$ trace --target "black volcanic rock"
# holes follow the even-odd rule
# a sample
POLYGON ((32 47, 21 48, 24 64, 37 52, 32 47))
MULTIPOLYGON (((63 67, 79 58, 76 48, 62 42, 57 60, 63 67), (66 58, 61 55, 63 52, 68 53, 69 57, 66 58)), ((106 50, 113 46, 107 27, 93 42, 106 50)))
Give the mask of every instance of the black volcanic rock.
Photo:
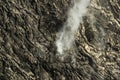
POLYGON ((79 29, 76 34, 74 43, 73 50, 70 50, 68 54, 63 61, 58 58, 55 43, 57 34, 62 27, 67 18, 67 12, 69 8, 73 5, 73 0, 0 0, 0 80, 120 80, 120 0, 91 0, 91 5, 90 3, 88 14, 84 16, 83 21, 80 25, 79 29), (72 56, 73 54, 76 61, 72 63, 72 56))

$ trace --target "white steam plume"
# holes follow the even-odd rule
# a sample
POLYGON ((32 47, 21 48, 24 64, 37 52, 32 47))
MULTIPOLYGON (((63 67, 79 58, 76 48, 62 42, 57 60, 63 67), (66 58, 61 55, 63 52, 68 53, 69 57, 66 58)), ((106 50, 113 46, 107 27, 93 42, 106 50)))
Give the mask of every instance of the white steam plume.
POLYGON ((63 27, 62 31, 60 31, 58 38, 58 40, 56 42, 57 50, 59 54, 64 54, 64 50, 65 51, 71 48, 72 44, 74 40, 74 37, 75 33, 77 30, 81 21, 82 21, 82 17, 86 14, 88 5, 89 5, 90 1, 91 0, 75 0, 74 6, 68 11, 68 18, 66 22, 63 27))

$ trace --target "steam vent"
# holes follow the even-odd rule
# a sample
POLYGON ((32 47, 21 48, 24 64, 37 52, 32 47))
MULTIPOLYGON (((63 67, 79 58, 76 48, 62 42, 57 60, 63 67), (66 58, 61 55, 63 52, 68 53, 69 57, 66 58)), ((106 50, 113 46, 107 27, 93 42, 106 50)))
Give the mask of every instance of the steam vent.
POLYGON ((120 80, 120 0, 0 0, 0 80, 120 80))

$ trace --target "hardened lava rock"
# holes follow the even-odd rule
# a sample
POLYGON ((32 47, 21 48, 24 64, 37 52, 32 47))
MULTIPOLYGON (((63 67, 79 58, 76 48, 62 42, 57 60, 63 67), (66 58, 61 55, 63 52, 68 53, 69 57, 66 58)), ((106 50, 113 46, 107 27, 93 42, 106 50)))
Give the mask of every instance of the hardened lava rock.
POLYGON ((60 61, 56 55, 58 54, 56 50, 55 42, 59 31, 62 27, 67 18, 67 12, 69 8, 73 5, 73 0, 0 0, 0 80, 119 80, 120 78, 120 13, 120 0, 91 0, 88 13, 83 17, 83 21, 80 26, 75 36, 75 40, 73 44, 73 52, 70 52, 70 55, 66 56, 65 61, 60 61))

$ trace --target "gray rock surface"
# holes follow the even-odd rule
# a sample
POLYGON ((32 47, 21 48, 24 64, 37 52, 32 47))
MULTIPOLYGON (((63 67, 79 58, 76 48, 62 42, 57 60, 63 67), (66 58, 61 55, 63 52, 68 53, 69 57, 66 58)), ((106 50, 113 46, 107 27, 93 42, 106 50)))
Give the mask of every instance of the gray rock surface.
POLYGON ((0 0, 0 80, 120 80, 120 0, 91 0, 91 5, 90 3, 88 14, 84 16, 83 21, 80 25, 79 29, 76 33, 74 44, 73 48, 69 51, 67 56, 65 58, 63 62, 58 58, 55 43, 57 34, 62 27, 67 18, 66 14, 68 9, 72 6, 73 2, 72 0, 0 0), (73 62, 72 55, 74 55, 75 62, 73 62))

